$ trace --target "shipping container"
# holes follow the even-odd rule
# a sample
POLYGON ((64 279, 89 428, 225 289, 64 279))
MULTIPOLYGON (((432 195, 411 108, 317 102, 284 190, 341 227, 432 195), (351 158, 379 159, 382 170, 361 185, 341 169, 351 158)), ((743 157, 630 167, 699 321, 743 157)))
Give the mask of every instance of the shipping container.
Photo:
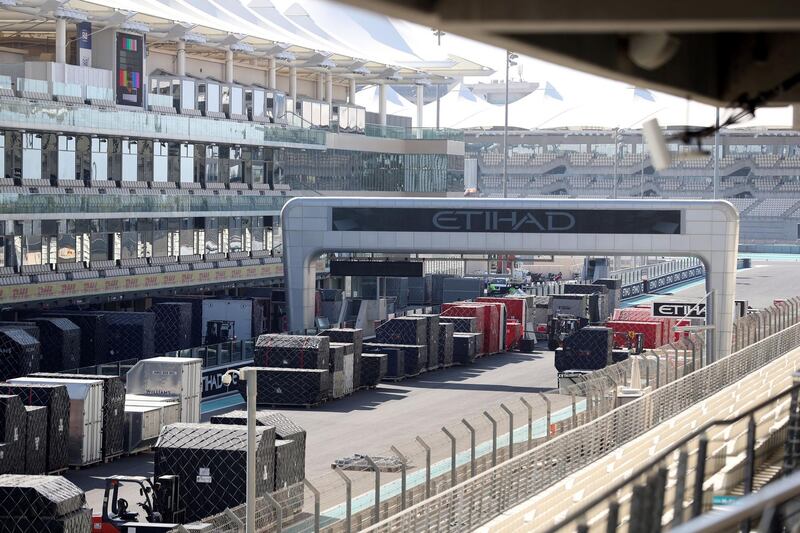
POLYGON ((181 404, 178 397, 174 397, 148 396, 144 395, 128 394, 125 398, 125 406, 158 406, 161 410, 160 426, 163 427, 170 424, 176 423, 181 421, 181 404))
POLYGON ((127 453, 134 453, 151 449, 156 442, 160 433, 161 425, 161 407, 157 406, 132 405, 125 407, 125 423, 124 427, 125 443, 125 448, 127 453))
POLYGON ((128 394, 138 394, 152 396, 175 396, 181 399, 181 422, 199 422, 200 416, 200 402, 202 391, 202 359, 197 358, 156 357, 140 361, 126 374, 126 390, 128 394))
POLYGON ((66 386, 70 401, 69 418, 69 443, 68 448, 69 466, 83 466, 102 461, 103 394, 103 382, 99 380, 85 380, 31 377, 25 377, 9 380, 14 384, 33 384, 40 383, 66 386))

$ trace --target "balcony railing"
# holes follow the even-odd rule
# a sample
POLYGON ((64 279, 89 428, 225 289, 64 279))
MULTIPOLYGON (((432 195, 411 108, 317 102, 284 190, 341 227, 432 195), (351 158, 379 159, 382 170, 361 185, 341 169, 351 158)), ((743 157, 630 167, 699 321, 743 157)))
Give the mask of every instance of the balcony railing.
POLYGON ((384 126, 373 124, 366 124, 365 134, 368 136, 409 140, 443 140, 464 141, 464 134, 462 130, 449 129, 445 128, 438 129, 434 128, 412 128, 397 126, 384 126))
POLYGON ((0 122, 6 127, 92 133, 103 135, 154 137, 159 139, 201 142, 229 142, 239 144, 260 145, 264 143, 283 144, 298 144, 307 147, 324 147, 326 134, 323 130, 275 125, 175 115, 165 115, 137 110, 129 110, 122 106, 111 108, 101 108, 89 106, 74 106, 52 101, 4 101, 0 109, 0 122))

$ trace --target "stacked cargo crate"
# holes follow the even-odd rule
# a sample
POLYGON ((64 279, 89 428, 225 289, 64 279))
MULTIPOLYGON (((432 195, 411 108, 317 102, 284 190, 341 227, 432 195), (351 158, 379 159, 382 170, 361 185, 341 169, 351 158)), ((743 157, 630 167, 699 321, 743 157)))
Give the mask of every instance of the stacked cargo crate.
POLYGON ((428 343, 428 319, 419 315, 390 319, 376 328, 376 343, 370 343, 370 348, 379 350, 385 347, 395 347, 402 348, 404 355, 404 371, 406 377, 414 377, 427 368, 429 350, 428 343))
POLYGON ((2 531, 21 532, 88 532, 92 530, 92 522, 91 509, 85 507, 85 493, 71 482, 60 476, 21 475, 7 474, 0 476, 0 523, 2 531))
MULTIPOLYGON (((257 337, 254 358, 257 369, 257 400, 259 405, 281 405, 285 406, 300 405, 316 405, 330 398, 332 391, 332 381, 330 347, 330 339, 325 336, 300 336, 273 334, 267 334, 257 337)), ((240 382, 239 386, 243 396, 246 395, 246 382, 240 382)))
POLYGON ((349 344, 353 344, 353 390, 357 390, 362 387, 361 380, 361 359, 363 347, 363 330, 355 328, 330 328, 318 334, 321 336, 327 336, 333 342, 349 344))

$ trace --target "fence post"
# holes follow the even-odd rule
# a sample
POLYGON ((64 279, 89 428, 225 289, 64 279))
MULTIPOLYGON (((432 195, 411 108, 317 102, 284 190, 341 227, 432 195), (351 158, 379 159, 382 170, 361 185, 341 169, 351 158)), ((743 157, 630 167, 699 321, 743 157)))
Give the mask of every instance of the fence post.
POLYGON ((607 533, 615 533, 617 530, 619 519, 619 502, 614 498, 609 501, 607 517, 607 521, 606 530, 607 533))
POLYGON ((484 411, 483 413, 486 418, 491 422, 492 426, 492 467, 496 466, 497 462, 497 423, 495 419, 491 415, 488 411, 484 411))
MULTIPOLYGON (((756 422, 754 416, 751 414, 748 421, 746 448, 746 455, 744 468, 743 493, 746 496, 752 493, 755 470, 756 422)), ((746 519, 740 526, 740 530, 746 533, 750 531, 750 520, 746 519)))
POLYGON ((456 485, 457 481, 456 462, 456 438, 445 426, 440 429, 448 436, 451 441, 451 487, 456 485))
POLYGON ((462 423, 466 426, 470 434, 470 474, 473 478, 476 474, 476 434, 475 429, 466 419, 462 419, 462 423))
POLYGON ((245 526, 244 522, 234 513, 229 509, 231 508, 227 508, 222 512, 226 517, 236 528, 236 532, 242 532, 245 526))
POLYGON ((280 505, 273 497, 269 492, 265 492, 264 497, 272 504, 276 511, 276 532, 281 533, 282 529, 282 523, 283 513, 282 509, 280 505))
MULTIPOLYGON (((526 449, 530 450, 532 442, 532 424, 533 422, 532 407, 529 402, 526 401, 524 397, 520 397, 521 403, 526 407, 528 416, 527 437, 527 442, 526 449)), ((546 425, 545 430, 545 434, 548 435, 548 428, 546 425)))
POLYGON ((346 488, 346 500, 345 502, 346 506, 345 533, 351 533, 352 529, 352 488, 351 481, 345 474, 339 466, 334 467, 334 471, 344 480, 346 488))
POLYGON ((698 445, 696 464, 692 506, 691 513, 691 518, 696 518, 702 514, 703 504, 703 486, 705 479, 705 472, 708 443, 708 437, 704 432, 700 437, 698 445))
POLYGON ((425 449, 426 455, 426 472, 425 491, 426 499, 430 497, 431 467, 431 449, 424 441, 421 437, 417 436, 416 441, 425 449))
POLYGON ((688 454, 685 449, 682 449, 679 454, 676 474, 675 491, 673 513, 673 519, 670 527, 674 528, 682 524, 684 511, 683 507, 685 496, 686 480, 688 465, 688 454))
POLYGON ((408 460, 394 445, 390 445, 390 449, 394 454, 400 458, 401 462, 401 510, 404 510, 406 507, 406 497, 407 475, 407 468, 408 460))
MULTIPOLYGON (((547 439, 551 438, 551 402, 547 395, 543 393, 538 393, 539 395, 545 403, 546 406, 545 433, 547 439)), ((530 407, 529 408, 529 422, 532 414, 530 407)))
POLYGON ((320 492, 316 488, 308 479, 304 478, 303 481, 304 485, 313 493, 314 497, 314 533, 320 533, 320 515, 321 511, 320 506, 320 492))
POLYGON ((694 341, 692 337, 686 337, 686 341, 689 346, 690 346, 692 354, 692 371, 693 373, 696 369, 696 349, 694 341))
POLYGON ((375 502, 374 507, 374 517, 375 523, 378 523, 380 520, 380 470, 376 463, 367 455, 364 456, 365 459, 373 469, 375 473, 375 487, 374 492, 375 494, 374 498, 375 502))
POLYGON ((570 387, 571 402, 572 410, 572 428, 577 427, 577 413, 576 398, 573 387, 570 387))
POLYGON ((509 418, 509 441, 508 448, 509 452, 508 455, 508 459, 513 458, 514 453, 513 449, 514 443, 514 435, 513 437, 514 429, 514 417, 513 413, 505 404, 501 403, 499 407, 505 411, 509 418))

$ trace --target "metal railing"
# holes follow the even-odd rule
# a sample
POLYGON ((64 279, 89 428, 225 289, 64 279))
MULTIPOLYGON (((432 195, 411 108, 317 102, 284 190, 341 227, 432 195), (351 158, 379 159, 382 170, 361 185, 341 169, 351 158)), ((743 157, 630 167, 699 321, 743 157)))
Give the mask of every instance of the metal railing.
POLYGON ((669 261, 638 267, 632 267, 611 272, 610 276, 621 280, 623 286, 641 282, 642 279, 652 279, 692 268, 698 266, 702 266, 702 263, 698 258, 681 258, 669 261))

